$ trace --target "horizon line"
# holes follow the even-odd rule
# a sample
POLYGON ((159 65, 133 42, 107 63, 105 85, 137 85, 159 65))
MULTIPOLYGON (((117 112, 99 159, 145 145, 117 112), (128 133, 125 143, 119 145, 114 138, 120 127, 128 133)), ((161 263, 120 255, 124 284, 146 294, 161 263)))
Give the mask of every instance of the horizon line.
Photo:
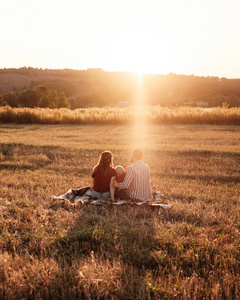
POLYGON ((39 67, 23 66, 21 67, 0 67, 0 70, 7 70, 14 69, 18 70, 23 69, 28 69, 45 70, 62 71, 66 70, 77 71, 97 71, 97 70, 105 72, 116 73, 130 73, 138 75, 154 75, 165 76, 169 75, 186 76, 202 77, 207 78, 209 77, 223 79, 240 79, 240 77, 230 77, 214 75, 204 75, 188 74, 184 74, 172 72, 166 73, 146 72, 139 72, 127 70, 123 71, 124 70, 108 70, 98 67, 92 67, 80 69, 74 68, 57 68, 39 67))

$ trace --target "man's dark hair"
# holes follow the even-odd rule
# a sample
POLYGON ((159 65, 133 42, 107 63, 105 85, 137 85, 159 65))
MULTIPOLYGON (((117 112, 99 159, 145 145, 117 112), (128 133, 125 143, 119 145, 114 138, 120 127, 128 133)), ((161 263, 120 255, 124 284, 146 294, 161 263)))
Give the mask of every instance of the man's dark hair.
POLYGON ((132 156, 137 160, 141 160, 143 156, 143 151, 140 149, 133 149, 132 152, 132 156))

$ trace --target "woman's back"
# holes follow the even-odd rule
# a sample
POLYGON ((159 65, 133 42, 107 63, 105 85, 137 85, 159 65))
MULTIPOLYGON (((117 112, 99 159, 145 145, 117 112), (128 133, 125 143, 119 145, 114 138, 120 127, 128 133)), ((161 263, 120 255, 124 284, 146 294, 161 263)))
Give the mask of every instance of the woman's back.
POLYGON ((94 191, 101 192, 106 192, 110 190, 110 182, 112 177, 115 176, 116 176, 116 172, 114 168, 110 167, 109 168, 106 172, 101 171, 97 165, 92 172, 93 183, 93 187, 94 191))

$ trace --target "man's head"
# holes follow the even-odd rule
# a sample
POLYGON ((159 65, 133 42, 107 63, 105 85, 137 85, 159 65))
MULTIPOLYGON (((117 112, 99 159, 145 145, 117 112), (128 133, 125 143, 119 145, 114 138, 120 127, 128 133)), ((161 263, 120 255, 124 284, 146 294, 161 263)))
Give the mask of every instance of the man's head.
POLYGON ((133 149, 131 153, 131 162, 134 162, 138 160, 141 160, 143 156, 143 151, 140 149, 133 149))

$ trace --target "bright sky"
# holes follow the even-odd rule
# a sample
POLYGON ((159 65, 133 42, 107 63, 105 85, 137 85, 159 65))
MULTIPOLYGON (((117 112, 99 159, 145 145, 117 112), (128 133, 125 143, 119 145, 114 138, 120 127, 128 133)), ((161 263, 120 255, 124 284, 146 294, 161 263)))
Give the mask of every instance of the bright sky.
POLYGON ((60 69, 65 68, 76 69, 99 68, 110 71, 128 71, 166 74, 171 72, 181 74, 203 76, 215 76, 231 78, 240 78, 240 0, 234 0, 74 0, 9 0, 1 3, 0 22, 1 41, 0 48, 0 68, 17 68, 25 66, 60 69))

